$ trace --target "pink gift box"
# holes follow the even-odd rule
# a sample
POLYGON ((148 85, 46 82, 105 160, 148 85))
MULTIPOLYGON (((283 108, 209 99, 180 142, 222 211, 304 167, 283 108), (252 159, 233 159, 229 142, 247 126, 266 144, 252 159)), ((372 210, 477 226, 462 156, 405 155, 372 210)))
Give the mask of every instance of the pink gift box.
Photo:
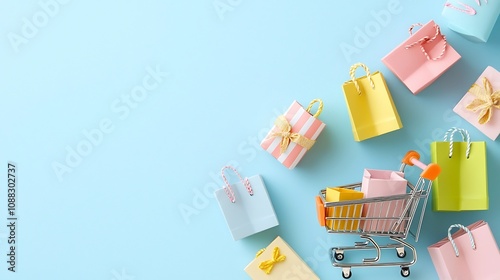
POLYGON ((445 36, 438 33, 439 27, 432 20, 424 25, 400 45, 382 59, 382 61, 407 87, 415 96, 437 79, 455 63, 462 57, 446 42, 445 36), (436 38, 431 41, 434 36, 436 38), (444 52, 443 49, 446 44, 444 52))
MULTIPOLYGON (((305 110, 297 101, 294 101, 283 116, 291 126, 291 130, 290 133, 297 133, 311 140, 316 140, 324 128, 325 124, 305 110)), ((261 147, 268 152, 286 167, 290 169, 294 168, 306 153, 307 149, 294 142, 290 143, 285 151, 281 154, 281 144, 282 138, 277 136, 271 136, 280 130, 275 124, 271 130, 261 143, 261 147)))
MULTIPOLYGON (((497 138, 500 133, 500 109, 491 106, 491 117, 489 121, 483 124, 479 123, 480 112, 475 112, 465 108, 477 97, 468 91, 454 108, 453 111, 473 125, 493 141, 497 138)), ((482 90, 486 90, 484 86, 484 77, 488 80, 492 87, 492 93, 496 92, 500 92, 500 73, 495 68, 488 66, 475 82, 482 90)))

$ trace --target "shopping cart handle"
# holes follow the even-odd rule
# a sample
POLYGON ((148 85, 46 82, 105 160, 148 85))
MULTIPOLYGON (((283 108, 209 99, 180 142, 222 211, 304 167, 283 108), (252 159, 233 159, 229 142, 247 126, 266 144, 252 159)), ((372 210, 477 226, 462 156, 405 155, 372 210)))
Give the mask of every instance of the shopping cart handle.
POLYGON ((434 163, 430 163, 428 166, 420 161, 420 156, 418 152, 414 151, 409 151, 405 156, 402 161, 405 164, 412 166, 416 166, 422 169, 423 171, 420 175, 420 177, 427 179, 432 181, 436 179, 439 174, 440 174, 441 170, 440 166, 434 163))
POLYGON ((320 226, 324 227, 326 223, 326 215, 325 211, 326 211, 322 200, 320 196, 316 196, 316 206, 318 222, 319 222, 320 226))

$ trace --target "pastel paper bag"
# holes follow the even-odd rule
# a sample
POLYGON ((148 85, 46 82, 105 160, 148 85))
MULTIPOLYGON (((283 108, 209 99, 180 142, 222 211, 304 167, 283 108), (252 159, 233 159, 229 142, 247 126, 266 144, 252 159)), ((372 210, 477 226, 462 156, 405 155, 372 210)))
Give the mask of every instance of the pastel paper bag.
POLYGON ((487 42, 490 35, 500 14, 500 1, 474 0, 450 0, 446 2, 442 15, 446 19, 448 27, 452 30, 462 35, 469 40, 477 42, 487 42))
POLYGON ((428 247, 428 251, 440 280, 496 280, 500 279, 500 271, 499 267, 500 261, 500 253, 496 242, 489 226, 485 221, 480 220, 466 227, 458 224, 451 226, 448 231, 448 237, 444 238, 438 242, 428 247), (455 227, 462 228, 451 236, 450 231, 455 227))
POLYGON ((306 110, 295 100, 284 115, 279 116, 276 121, 274 126, 261 143, 261 147, 274 157, 287 168, 292 169, 297 165, 306 153, 313 145, 325 126, 323 122, 318 119, 323 107, 323 102, 319 99, 313 99, 306 110), (310 112, 314 103, 320 103, 317 111, 313 116, 310 112))
POLYGON ((263 279, 272 280, 281 280, 285 279, 296 280, 318 280, 320 279, 306 263, 302 259, 279 235, 275 240, 270 243, 265 249, 258 252, 256 258, 245 267, 245 272, 254 280, 259 280, 263 279))
MULTIPOLYGON (((362 208, 362 204, 351 205, 330 207, 327 208, 326 213, 327 217, 338 218, 335 220, 331 220, 327 219, 326 224, 328 228, 332 230, 349 231, 354 231, 358 229, 359 225, 359 219, 361 216, 362 208)), ((352 200, 356 200, 363 199, 364 195, 362 192, 345 188, 337 187, 332 188, 326 188, 326 194, 325 198, 326 202, 336 202, 352 200)))
MULTIPOLYGON (((362 221, 360 227, 362 231, 371 232, 381 232, 400 231, 403 224, 393 229, 393 226, 399 217, 403 214, 404 207, 406 200, 402 199, 400 200, 393 200, 389 202, 382 202, 367 204, 364 205, 362 213, 362 217, 367 218, 375 218, 375 220, 371 220, 369 219, 362 221), (380 219, 384 217, 393 218, 391 219, 380 219)), ((365 169, 364 171, 361 189, 365 198, 381 197, 405 194, 407 189, 407 181, 404 177, 404 173, 388 170, 383 170, 365 169)))
POLYGON ((377 71, 371 75, 367 66, 361 63, 357 63, 352 66, 350 70, 351 80, 346 82, 342 86, 352 128, 353 135, 355 141, 361 141, 400 129, 403 126, 389 90, 382 73, 377 71), (357 78, 355 76, 355 72, 358 67, 362 67, 365 71, 367 75, 357 78))
POLYGON ((432 203, 434 211, 455 211, 478 210, 487 210, 489 205, 486 151, 486 143, 482 141, 475 142, 471 142, 469 134, 465 129, 451 129, 446 133, 444 141, 431 142, 431 160, 442 168, 440 175, 433 181, 432 192, 432 203), (458 142, 453 140, 453 136, 456 132, 460 132, 464 142, 458 142), (450 136, 449 142, 448 135, 450 136))
POLYGON ((215 190, 215 197, 222 211, 228 227, 234 240, 238 240, 265 230, 277 226, 279 223, 273 206, 262 178, 258 175, 243 179, 234 167, 226 166, 221 171, 223 179, 226 185, 221 189, 215 190), (241 181, 230 186, 224 174, 224 169, 229 169, 235 172, 241 181))
POLYGON ((490 66, 488 66, 464 96, 452 110, 473 125, 494 142, 500 133, 500 72, 490 66))
POLYGON ((439 27, 433 20, 424 25, 420 24, 415 24, 410 27, 410 37, 385 56, 382 61, 415 96, 436 80, 446 71, 461 58, 461 57, 446 40, 439 27), (415 26, 422 26, 419 30, 414 33, 412 31, 415 26))

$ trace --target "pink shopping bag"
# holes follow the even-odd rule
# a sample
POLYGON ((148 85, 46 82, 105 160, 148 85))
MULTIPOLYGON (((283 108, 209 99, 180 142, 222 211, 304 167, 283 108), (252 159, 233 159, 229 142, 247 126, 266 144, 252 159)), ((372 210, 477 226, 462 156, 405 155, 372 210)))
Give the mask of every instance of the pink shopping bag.
POLYGON ((473 125, 479 130, 493 141, 497 138, 500 133, 500 73, 495 68, 488 66, 464 96, 454 108, 453 111, 473 125))
POLYGON ((446 71, 462 57, 447 43, 445 36, 441 34, 440 27, 432 20, 425 25, 419 24, 412 25, 409 30, 411 36, 381 60, 407 87, 413 94, 417 94, 436 80, 446 71), (415 26, 422 26, 419 30, 413 34, 412 31, 415 26))
MULTIPOLYGON (((383 170, 365 169, 362 182, 361 190, 364 194, 364 198, 369 198, 406 194, 407 182, 403 173, 387 170, 383 170)), ((399 218, 403 212, 405 199, 375 203, 363 206, 362 217, 369 218, 376 218, 373 220, 367 219, 361 222, 360 228, 364 231, 371 232, 389 232, 392 230, 399 231, 402 224, 395 229, 391 229, 396 221, 395 217, 399 218), (392 218, 394 219, 380 219, 385 217, 392 218)))
POLYGON ((458 224, 450 226, 447 237, 427 248, 440 280, 496 280, 500 279, 500 253, 496 242, 488 224, 481 220, 466 227, 458 224), (451 236, 451 230, 455 227, 462 228, 451 236))

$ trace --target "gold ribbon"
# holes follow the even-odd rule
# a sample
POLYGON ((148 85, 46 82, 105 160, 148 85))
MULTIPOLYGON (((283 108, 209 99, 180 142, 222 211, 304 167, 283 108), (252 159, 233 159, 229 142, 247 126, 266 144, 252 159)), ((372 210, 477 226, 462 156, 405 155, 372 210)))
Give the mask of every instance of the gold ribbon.
POLYGON ((273 251, 273 254, 272 259, 264 261, 260 263, 259 268, 265 272, 266 274, 270 274, 273 268, 276 263, 282 262, 286 260, 286 256, 284 255, 280 255, 280 249, 277 247, 275 247, 273 251))
POLYGON ((484 88, 481 88, 479 85, 475 84, 472 85, 468 92, 472 94, 476 97, 466 108, 471 111, 476 112, 480 111, 478 120, 479 124, 484 124, 488 122, 491 118, 492 114, 492 107, 500 109, 500 90, 494 91, 489 80, 485 77, 483 77, 483 82, 484 88))
POLYGON ((276 119, 275 124, 279 131, 272 133, 269 137, 281 137, 282 139, 280 145, 281 149, 280 150, 280 154, 284 153, 287 149, 290 143, 293 142, 307 149, 308 150, 314 145, 315 141, 307 138, 297 133, 291 133, 291 129, 292 127, 285 117, 282 115, 276 119))

